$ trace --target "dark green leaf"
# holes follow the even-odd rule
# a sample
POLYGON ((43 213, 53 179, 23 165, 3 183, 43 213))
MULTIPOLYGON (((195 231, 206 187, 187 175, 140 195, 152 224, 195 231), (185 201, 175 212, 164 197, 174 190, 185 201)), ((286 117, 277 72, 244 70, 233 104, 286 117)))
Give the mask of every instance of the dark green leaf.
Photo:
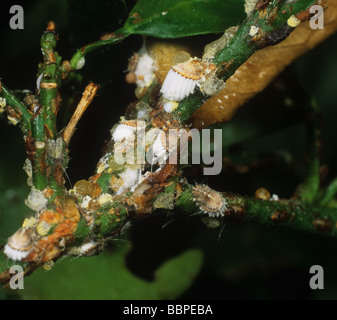
POLYGON ((129 17, 124 27, 125 31, 130 34, 140 34, 153 36, 163 38, 175 38, 201 34, 224 32, 228 27, 239 24, 245 18, 244 5, 244 0, 162 0, 139 0, 131 12, 129 17))
POLYGON ((155 271, 155 280, 151 282, 141 279, 129 272, 125 265, 124 257, 129 247, 125 246, 116 250, 113 254, 105 252, 104 254, 94 257, 77 259, 71 262, 65 260, 58 262, 50 272, 38 271, 25 279, 25 290, 20 291, 22 299, 173 299, 179 297, 191 284, 199 273, 203 260, 203 255, 201 251, 197 250, 189 250, 167 261, 155 271))
POLYGON ((315 4, 316 0, 298 0, 297 2, 291 3, 287 3, 283 6, 281 10, 282 14, 278 16, 273 24, 275 26, 282 26, 284 23, 284 14, 288 17, 292 16, 290 15, 295 15, 302 11, 303 11, 315 4))

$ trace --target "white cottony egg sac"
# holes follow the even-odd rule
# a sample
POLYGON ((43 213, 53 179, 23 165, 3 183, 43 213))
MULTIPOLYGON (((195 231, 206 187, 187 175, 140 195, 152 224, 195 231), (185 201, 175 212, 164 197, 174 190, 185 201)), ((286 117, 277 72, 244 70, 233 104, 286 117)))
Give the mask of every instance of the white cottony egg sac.
POLYGON ((14 261, 20 261, 27 257, 29 255, 30 251, 21 251, 14 249, 7 244, 6 244, 4 248, 4 252, 7 256, 9 258, 14 261))
POLYGON ((155 73, 154 72, 156 69, 153 58, 146 52, 145 52, 141 54, 140 54, 139 58, 135 72, 135 74, 137 77, 136 83, 138 87, 142 88, 147 87, 151 84, 155 77, 155 73))
POLYGON ((127 168, 120 174, 120 178, 122 178, 123 182, 123 184, 119 189, 117 193, 117 195, 121 194, 122 193, 129 188, 130 188, 136 185, 139 179, 140 174, 140 170, 139 168, 133 169, 135 168, 127 168))
POLYGON ((125 124, 119 124, 113 133, 113 138, 115 142, 119 142, 125 139, 133 136, 137 128, 136 126, 132 126, 125 124))
POLYGON ((165 79, 160 91, 165 99, 172 101, 181 101, 189 95, 193 93, 197 84, 198 84, 198 80, 190 79, 180 74, 173 69, 170 69, 165 79))

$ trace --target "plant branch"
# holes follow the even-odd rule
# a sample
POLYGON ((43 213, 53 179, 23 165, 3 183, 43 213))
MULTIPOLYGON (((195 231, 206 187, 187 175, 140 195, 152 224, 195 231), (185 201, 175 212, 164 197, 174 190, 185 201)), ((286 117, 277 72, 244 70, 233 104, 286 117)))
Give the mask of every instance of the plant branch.
MULTIPOLYGON (((290 16, 298 14, 308 9, 315 1, 301 1, 302 5, 298 5, 291 12, 287 6, 283 7, 285 1, 278 1, 274 0, 269 3, 268 8, 256 8, 246 20, 242 24, 236 34, 230 42, 215 55, 214 62, 217 66, 217 73, 220 78, 225 81, 230 78, 239 67, 255 52, 268 46, 275 45, 285 39, 295 28, 287 23, 290 16)), ((186 121, 207 99, 200 91, 198 91, 187 98, 180 103, 176 112, 179 116, 182 122, 186 121)), ((308 16, 298 18, 300 22, 308 18, 308 16)))
POLYGON ((76 126, 83 114, 91 103, 95 96, 99 88, 99 86, 91 82, 87 86, 79 103, 76 108, 76 109, 63 133, 63 139, 67 145, 69 145, 71 138, 76 130, 76 126))
POLYGON ((17 118, 18 121, 22 121, 22 129, 24 133, 24 134, 28 132, 30 130, 31 126, 30 122, 32 117, 32 115, 26 108, 23 103, 12 94, 3 83, 0 82, 0 97, 2 97, 6 102, 6 107, 7 111, 9 107, 13 109, 15 111, 17 118))
MULTIPOLYGON (((314 206, 307 202, 300 199, 273 201, 271 199, 267 200, 248 198, 238 195, 222 194, 227 204, 227 208, 224 214, 224 220, 233 220, 239 222, 249 222, 260 223, 272 226, 280 226, 289 227, 298 230, 328 235, 337 237, 337 209, 334 209, 321 206, 314 206)), ((193 200, 192 186, 185 186, 185 191, 181 194, 176 203, 176 207, 186 213, 193 214, 198 210, 193 200)))
MULTIPOLYGON (((95 175, 87 180, 78 181, 72 190, 65 190, 61 178, 55 179, 55 172, 61 171, 68 161, 65 146, 70 140, 80 115, 90 103, 83 103, 66 130, 66 135, 62 141, 61 156, 51 155, 45 145, 60 138, 56 126, 56 117, 60 101, 58 93, 62 78, 69 70, 54 50, 57 38, 54 24, 50 23, 41 40, 41 44, 44 60, 39 72, 42 76, 39 101, 41 108, 33 115, 31 136, 27 137, 33 161, 33 185, 40 190, 51 189, 48 204, 24 227, 32 229, 36 236, 36 242, 23 261, 11 261, 1 250, 0 255, 0 282, 5 283, 11 278, 7 268, 15 263, 23 265, 25 272, 29 273, 41 266, 48 266, 64 255, 86 256, 99 253, 110 238, 118 236, 126 230, 131 221, 154 214, 156 208, 163 207, 161 197, 172 199, 163 206, 179 209, 189 214, 199 214, 198 209, 193 200, 192 187, 182 180, 182 172, 178 164, 164 164, 153 170, 153 163, 144 166, 136 164, 118 164, 114 157, 114 152, 120 145, 112 138, 105 153, 98 163, 95 175), (130 184, 130 180, 137 180, 130 184)), ((300 200, 265 201, 223 194, 227 204, 225 219, 238 218, 242 221, 284 225, 298 229, 325 233, 336 236, 336 211, 328 208, 316 207, 300 200)), ((278 37, 270 38, 272 32, 280 29, 271 23, 278 16, 280 7, 285 1, 272 0, 266 12, 258 9, 244 22, 230 44, 221 50, 215 60, 218 67, 218 75, 225 80, 255 51, 275 43, 288 35, 290 30, 286 23, 287 19, 286 14, 282 15, 284 29, 278 37), (259 31, 252 36, 251 26, 257 27, 259 31)), ((181 103, 177 113, 164 113, 157 86, 153 85, 139 104, 144 110, 147 130, 156 129, 178 129, 185 128, 184 122, 201 104, 205 98, 199 92, 181 103)), ((121 32, 105 36, 99 41, 81 48, 71 59, 70 64, 72 71, 83 66, 85 55, 95 49, 121 41, 128 35, 121 32)), ((128 134, 133 128, 133 119, 127 125, 121 120, 123 134, 128 134)), ((133 140, 124 148, 135 147, 133 140)), ((89 94, 83 98, 93 99, 94 94, 89 94)))
POLYGON ((106 34, 102 36, 100 40, 96 42, 88 44, 89 45, 84 46, 78 50, 77 51, 73 56, 70 61, 70 63, 72 70, 78 70, 82 68, 84 64, 85 60, 84 60, 86 55, 91 52, 95 50, 103 47, 108 45, 112 45, 120 42, 126 38, 129 34, 124 30, 120 29, 115 32, 106 34))

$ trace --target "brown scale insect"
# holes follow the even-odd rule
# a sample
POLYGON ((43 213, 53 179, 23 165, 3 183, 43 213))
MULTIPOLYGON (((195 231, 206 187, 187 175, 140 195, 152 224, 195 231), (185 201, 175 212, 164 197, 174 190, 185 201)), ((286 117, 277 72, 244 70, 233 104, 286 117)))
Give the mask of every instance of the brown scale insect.
POLYGON ((222 194, 212 189, 205 185, 197 185, 192 189, 194 203, 195 202, 200 210, 205 213, 210 217, 220 217, 224 216, 224 212, 227 208, 227 204, 222 194))
POLYGON ((313 225, 315 229, 321 232, 330 232, 332 228, 332 226, 331 221, 330 221, 326 219, 321 218, 317 218, 313 220, 313 225))
POLYGON ((24 104, 25 104, 31 113, 34 114, 36 111, 37 110, 41 108, 40 103, 39 105, 38 101, 33 94, 27 94, 23 99, 24 104))
POLYGON ((260 0, 256 5, 255 9, 258 10, 263 10, 267 8, 270 2, 270 0, 260 0))
POLYGON ((269 200, 271 196, 269 191, 267 189, 263 188, 260 188, 256 190, 255 194, 255 198, 263 200, 269 200))
POLYGON ((36 152, 35 139, 30 136, 32 135, 28 135, 26 139, 25 147, 26 151, 27 158, 31 161, 33 162, 35 157, 36 152))
POLYGON ((199 60, 191 59, 190 60, 183 63, 181 63, 172 67, 172 70, 179 74, 185 78, 194 80, 198 80, 203 76, 204 72, 204 66, 199 60))
POLYGON ((100 37, 100 40, 107 41, 105 40, 110 40, 112 38, 116 37, 116 35, 113 31, 112 33, 107 33, 100 37))
POLYGON ((287 212, 283 211, 278 211, 274 212, 271 216, 271 220, 274 222, 286 222, 289 218, 289 216, 287 212))

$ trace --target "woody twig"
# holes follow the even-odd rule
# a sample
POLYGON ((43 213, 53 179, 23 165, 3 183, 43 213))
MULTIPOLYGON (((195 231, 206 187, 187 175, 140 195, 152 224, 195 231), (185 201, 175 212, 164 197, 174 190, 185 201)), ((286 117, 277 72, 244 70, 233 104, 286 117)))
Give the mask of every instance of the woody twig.
POLYGON ((87 85, 80 101, 68 124, 64 130, 62 135, 64 140, 67 145, 69 145, 71 139, 76 129, 77 124, 81 118, 83 114, 91 103, 95 96, 99 88, 99 86, 98 85, 91 82, 87 85))

